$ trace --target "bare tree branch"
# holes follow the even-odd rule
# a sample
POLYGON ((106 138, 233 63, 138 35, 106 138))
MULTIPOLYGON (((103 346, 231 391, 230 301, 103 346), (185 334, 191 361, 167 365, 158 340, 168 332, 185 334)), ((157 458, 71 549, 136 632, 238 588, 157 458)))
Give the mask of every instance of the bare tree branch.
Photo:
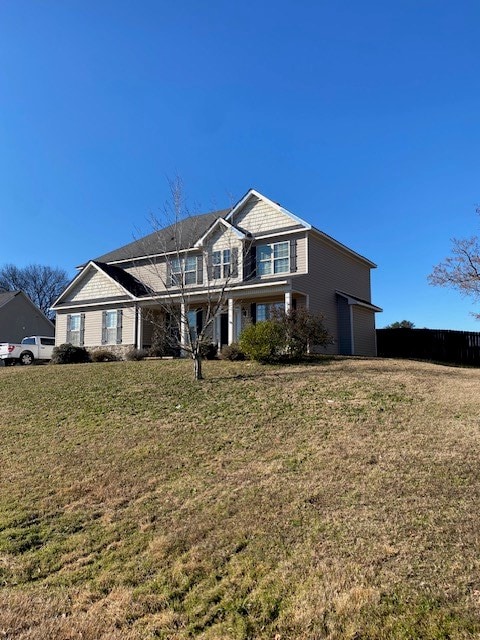
POLYGON ((69 280, 67 273, 63 269, 37 264, 33 264, 20 268, 12 264, 5 264, 0 270, 0 291, 10 291, 21 290, 51 319, 56 315, 49 310, 51 306, 68 284, 69 280))

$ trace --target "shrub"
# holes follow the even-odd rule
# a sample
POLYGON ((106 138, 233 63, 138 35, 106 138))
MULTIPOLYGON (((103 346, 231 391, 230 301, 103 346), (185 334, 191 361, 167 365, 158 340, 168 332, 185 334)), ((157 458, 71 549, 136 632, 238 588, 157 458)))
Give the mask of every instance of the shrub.
POLYGON ((200 355, 203 359, 213 360, 217 357, 218 349, 217 344, 210 342, 201 342, 199 349, 200 355))
POLYGON ((315 346, 325 346, 332 343, 332 338, 323 324, 323 316, 319 314, 314 314, 302 308, 297 310, 292 310, 287 313, 281 312, 275 313, 270 320, 246 327, 240 337, 240 348, 249 357, 262 363, 294 360, 299 359, 315 346))
POLYGON ((171 346, 169 338, 167 331, 165 327, 160 325, 155 327, 153 331, 151 345, 148 351, 148 355, 154 357, 162 357, 167 355, 171 355, 171 346))
POLYGON ((238 361, 245 360, 245 353, 241 349, 238 343, 232 343, 232 344, 224 346, 221 350, 220 354, 220 358, 225 360, 238 361))
POLYGON ((83 347, 75 346, 69 343, 66 343, 59 346, 54 347, 51 362, 54 364, 73 364, 90 362, 90 357, 88 351, 83 347))
POLYGON ((251 359, 264 363, 273 362, 277 361, 285 347, 285 336, 283 327, 279 322, 272 320, 268 320, 247 326, 241 334, 239 344, 241 350, 251 359))
POLYGON ((111 362, 118 361, 119 358, 111 351, 107 349, 99 349, 90 353, 91 362, 111 362))
POLYGON ((140 361, 144 359, 150 353, 145 349, 140 349, 135 347, 131 347, 125 354, 126 360, 131 361, 140 361))
POLYGON ((282 326, 285 334, 285 351, 288 357, 295 359, 303 357, 313 346, 325 346, 333 342, 332 338, 324 326, 324 317, 320 314, 315 314, 304 308, 293 309, 287 313, 280 314, 277 320, 282 326))

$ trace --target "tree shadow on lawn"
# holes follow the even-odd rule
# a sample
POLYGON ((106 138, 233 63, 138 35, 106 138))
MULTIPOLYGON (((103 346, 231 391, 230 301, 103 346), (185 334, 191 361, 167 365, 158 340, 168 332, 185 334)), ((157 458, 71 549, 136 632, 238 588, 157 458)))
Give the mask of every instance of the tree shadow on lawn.
POLYGON ((376 359, 364 357, 329 355, 320 355, 302 359, 283 361, 275 363, 262 364, 263 371, 257 371, 254 373, 241 373, 232 375, 220 376, 214 376, 205 378, 204 382, 212 383, 227 380, 250 380, 268 377, 279 377, 284 375, 293 376, 297 376, 304 375, 304 368, 307 367, 311 369, 327 366, 337 362, 356 360, 371 360, 375 363, 376 359), (298 371, 291 370, 297 367, 302 367, 302 370, 298 371))

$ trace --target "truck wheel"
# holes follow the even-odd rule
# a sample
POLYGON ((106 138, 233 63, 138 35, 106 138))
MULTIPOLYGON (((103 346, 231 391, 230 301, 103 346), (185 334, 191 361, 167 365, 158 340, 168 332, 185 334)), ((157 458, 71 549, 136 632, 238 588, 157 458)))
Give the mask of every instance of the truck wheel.
POLYGON ((32 353, 28 351, 25 351, 20 355, 19 360, 20 364, 25 366, 28 365, 32 365, 34 361, 34 358, 32 353))

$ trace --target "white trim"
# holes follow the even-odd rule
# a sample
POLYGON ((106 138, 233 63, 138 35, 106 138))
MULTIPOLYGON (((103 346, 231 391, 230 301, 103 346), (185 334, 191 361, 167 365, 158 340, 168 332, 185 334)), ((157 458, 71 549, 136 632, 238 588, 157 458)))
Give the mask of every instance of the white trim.
POLYGON ((292 307, 292 291, 290 290, 291 291, 286 291, 284 295, 284 301, 285 313, 287 314, 291 311, 292 307))
MULTIPOLYGON (((225 292, 240 293, 247 290, 278 286, 281 287, 291 283, 287 280, 270 282, 266 281, 256 284, 233 287, 228 287, 224 289, 225 292)), ((94 302, 85 304, 80 301, 75 304, 67 306, 63 306, 56 311, 63 312, 72 309, 76 309, 86 307, 100 307, 105 306, 110 307, 113 305, 121 305, 130 304, 132 300, 120 301, 116 302, 115 301, 104 301, 94 302)), ((139 303, 146 302, 152 302, 154 303, 160 299, 165 299, 178 298, 182 296, 182 291, 176 294, 166 291, 164 295, 147 296, 140 298, 135 298, 134 301, 139 303)), ((201 290, 193 290, 188 292, 189 297, 196 297, 211 294, 213 290, 203 289, 201 290)))
MULTIPOLYGON (((309 261, 309 236, 308 232, 304 234, 305 242, 305 273, 310 273, 309 266, 310 268, 309 261)), ((297 270, 298 268, 298 246, 297 248, 297 270)))
POLYGON ((355 305, 363 307, 375 312, 383 312, 383 309, 371 303, 365 302, 356 298, 355 296, 336 290, 335 293, 346 299, 349 305, 355 305))
MULTIPOLYGON (((137 304, 135 306, 137 324, 136 327, 136 334, 134 337, 134 344, 136 343, 138 349, 142 349, 143 343, 143 320, 142 307, 137 304)), ((133 333, 135 334, 135 329, 133 333)))
POLYGON ((205 240, 214 230, 219 224, 225 224, 226 228, 234 232, 237 236, 241 240, 245 239, 246 234, 242 232, 230 223, 224 218, 217 218, 211 226, 207 230, 200 239, 197 240, 193 246, 193 248, 197 249, 202 247, 205 240))
POLYGON ((280 205, 269 199, 254 189, 250 189, 225 217, 225 220, 228 221, 242 208, 249 198, 253 196, 269 205, 279 212, 285 214, 307 229, 312 229, 311 225, 286 209, 280 205))
MULTIPOLYGON (((111 261, 104 263, 110 265, 115 265, 125 263, 134 263, 134 264, 138 261, 147 260, 151 260, 154 258, 160 258, 169 256, 174 255, 179 255, 183 253, 194 252, 194 246, 184 249, 180 249, 167 252, 163 252, 155 254, 151 254, 137 257, 133 257, 111 261)), ((195 255, 198 255, 198 250, 195 250, 195 255)), ((84 267, 75 267, 78 268, 84 269, 87 265, 84 267)))
POLYGON ((232 344, 234 340, 234 311, 235 307, 234 306, 234 302, 233 298, 228 298, 228 345, 232 344))
POLYGON ((187 327, 186 318, 186 306, 183 300, 180 305, 180 348, 185 347, 186 341, 186 325, 187 327))
POLYGON ((127 294, 130 298, 130 299, 134 300, 135 298, 128 290, 119 283, 108 274, 92 260, 87 263, 87 264, 82 270, 72 281, 67 287, 54 302, 51 307, 52 310, 56 310, 55 307, 66 294, 77 284, 79 280, 84 277, 86 273, 89 268, 94 267, 97 271, 97 272, 102 274, 110 280, 121 291, 127 294))

